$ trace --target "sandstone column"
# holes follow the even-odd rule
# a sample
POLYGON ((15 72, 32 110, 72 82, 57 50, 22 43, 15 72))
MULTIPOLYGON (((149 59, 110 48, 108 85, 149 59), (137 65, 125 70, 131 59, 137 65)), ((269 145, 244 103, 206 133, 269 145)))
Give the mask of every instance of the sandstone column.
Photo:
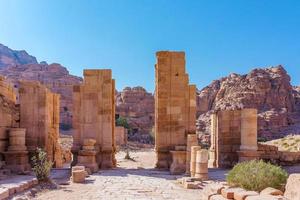
POLYGON ((191 159, 191 150, 192 146, 198 146, 198 142, 197 135, 195 134, 189 134, 187 137, 187 148, 186 163, 186 174, 189 175, 190 175, 190 167, 191 163, 190 165, 191 159))
POLYGON ((82 85, 74 86, 73 91, 73 118, 74 134, 72 151, 74 159, 72 165, 76 165, 78 161, 78 153, 82 148, 84 140, 88 138, 96 140, 95 148, 96 152, 96 161, 99 168, 109 168, 114 167, 116 163, 114 155, 115 153, 115 138, 114 133, 115 121, 115 103, 114 101, 115 83, 112 77, 112 71, 108 69, 101 70, 84 70, 84 81, 82 85))
POLYGON ((203 181, 207 180, 208 178, 208 151, 205 149, 201 149, 203 150, 198 150, 196 156, 196 163, 195 178, 199 179, 203 181))
POLYGON ((155 66, 155 84, 156 82, 155 96, 155 147, 157 155, 157 160, 156 167, 159 168, 167 169, 171 166, 172 159, 170 151, 175 150, 175 146, 186 146, 187 140, 187 134, 194 132, 195 128, 196 107, 195 96, 195 87, 189 85, 189 79, 185 69, 185 53, 183 52, 160 51, 156 53, 157 62, 155 66))
POLYGON ((18 128, 11 128, 9 131, 9 144, 8 149, 5 153, 4 151, 6 165, 5 168, 10 169, 12 172, 17 173, 22 173, 31 170, 31 168, 29 164, 28 153, 25 143, 26 129, 18 128))
POLYGON ((191 177, 195 177, 196 167, 196 161, 197 151, 201 150, 201 147, 199 146, 192 146, 191 149, 191 153, 190 168, 190 173, 191 177))
POLYGON ((251 160, 259 158, 257 142, 257 110, 255 109, 243 109, 241 112, 241 140, 240 151, 238 151, 239 157, 239 162, 251 160))
POLYGON ((218 128, 217 125, 218 124, 217 119, 217 114, 213 113, 211 116, 211 132, 210 136, 211 144, 209 151, 209 157, 208 166, 211 168, 215 168, 216 166, 216 133, 218 128))
POLYGON ((241 145, 240 150, 252 151, 256 151, 257 149, 257 110, 255 109, 243 109, 241 112, 241 145))
POLYGON ((43 85, 36 81, 21 81, 20 84, 19 94, 20 110, 20 127, 26 128, 27 132, 26 137, 26 145, 30 154, 34 153, 37 147, 44 148, 47 153, 48 159, 54 162, 55 167, 62 167, 62 158, 60 145, 58 141, 59 137, 59 95, 51 92, 43 85))

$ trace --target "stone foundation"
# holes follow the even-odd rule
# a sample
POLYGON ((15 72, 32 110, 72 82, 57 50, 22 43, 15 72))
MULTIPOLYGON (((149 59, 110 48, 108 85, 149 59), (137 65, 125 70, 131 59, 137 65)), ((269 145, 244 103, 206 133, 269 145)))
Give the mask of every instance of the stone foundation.
POLYGON ((11 128, 9 132, 9 143, 8 150, 4 152, 5 160, 6 163, 5 168, 10 170, 15 173, 23 173, 31 170, 29 163, 28 153, 27 148, 25 145, 25 141, 26 129, 16 128, 11 128))
POLYGON ((171 174, 176 175, 185 173, 186 169, 186 151, 170 151, 170 152, 172 156, 172 165, 171 163, 170 170, 171 174))

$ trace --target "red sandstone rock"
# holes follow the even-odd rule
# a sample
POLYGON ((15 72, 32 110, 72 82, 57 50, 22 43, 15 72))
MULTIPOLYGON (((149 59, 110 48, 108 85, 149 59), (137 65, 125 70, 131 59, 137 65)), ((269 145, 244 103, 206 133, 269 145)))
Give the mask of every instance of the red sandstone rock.
POLYGON ((38 81, 42 84, 48 87, 52 92, 60 94, 60 122, 64 128, 72 125, 72 112, 71 114, 72 107, 72 91, 73 85, 79 84, 82 80, 81 78, 69 74, 68 70, 64 67, 59 64, 54 63, 49 65, 47 64, 36 64, 16 65, 8 66, 0 69, 0 74, 6 76, 17 88, 19 85, 19 80, 31 80, 38 81))
POLYGON ((131 136, 131 139, 142 140, 147 140, 148 135, 151 131, 154 125, 154 96, 141 87, 135 87, 131 88, 127 86, 123 91, 116 93, 116 114, 123 117, 127 119, 130 127, 135 134, 131 136))
POLYGON ((259 135, 267 137, 282 136, 280 135, 300 132, 298 127, 300 123, 299 110, 300 112, 300 90, 298 87, 292 88, 290 81, 290 77, 282 66, 278 66, 264 69, 254 69, 248 74, 244 75, 232 74, 219 80, 214 81, 208 86, 198 92, 197 101, 197 112, 198 116, 197 129, 198 133, 209 133, 210 129, 210 113, 219 110, 228 110, 246 108, 257 108, 258 110, 259 135))

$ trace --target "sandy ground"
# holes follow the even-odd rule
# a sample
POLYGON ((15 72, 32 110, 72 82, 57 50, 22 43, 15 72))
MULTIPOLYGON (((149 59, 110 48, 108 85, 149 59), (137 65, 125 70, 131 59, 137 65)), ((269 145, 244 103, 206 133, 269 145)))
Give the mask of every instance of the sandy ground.
MULTIPOLYGON (((55 170, 52 175, 52 176, 57 182, 61 184, 60 189, 45 191, 38 193, 34 199, 44 200, 71 199, 73 200, 78 199, 84 200, 82 199, 125 200, 136 200, 149 199, 154 200, 177 199, 194 200, 198 199, 202 190, 188 190, 179 185, 176 180, 182 176, 172 176, 166 171, 160 171, 153 169, 155 162, 155 154, 152 148, 151 150, 143 150, 135 152, 131 152, 130 156, 134 160, 124 160, 125 154, 123 150, 116 155, 118 163, 118 168, 111 170, 103 170, 98 173, 94 174, 87 178, 86 183, 82 184, 75 184, 68 181, 69 175, 69 170, 55 170)), ((214 179, 224 179, 224 170, 220 173, 216 173, 214 179)))
MULTIPOLYGON (((154 169, 155 159, 155 153, 153 149, 142 149, 144 150, 131 151, 130 156, 133 160, 124 159, 126 153, 123 151, 118 152, 116 156, 118 164, 117 169, 107 170, 102 170, 94 174, 87 178, 85 184, 75 184, 69 181, 70 177, 70 169, 56 169, 52 171, 52 179, 59 184, 59 189, 45 190, 40 191, 29 199, 48 200, 88 200, 92 199, 109 200, 172 200, 196 200, 201 198, 201 190, 192 190, 184 189, 176 180, 183 176, 176 176, 170 175, 168 171, 159 171, 154 169)), ((212 182, 219 181, 224 181, 226 175, 228 171, 220 169, 209 169, 209 177, 212 182)), ((300 173, 300 166, 298 166, 285 168, 291 173, 300 173)), ((16 198, 27 199, 29 195, 24 194, 16 195, 16 198)))

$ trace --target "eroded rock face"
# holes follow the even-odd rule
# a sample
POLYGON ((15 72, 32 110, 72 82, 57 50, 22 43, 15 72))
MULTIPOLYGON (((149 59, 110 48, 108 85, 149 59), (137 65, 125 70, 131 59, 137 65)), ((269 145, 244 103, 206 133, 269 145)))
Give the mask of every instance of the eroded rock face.
POLYGON ((300 121, 299 113, 300 103, 300 89, 297 87, 293 88, 290 83, 290 77, 282 66, 277 66, 264 69, 253 69, 250 73, 245 75, 231 74, 227 77, 214 81, 208 86, 199 91, 197 97, 197 112, 198 116, 197 125, 197 129, 198 133, 210 133, 210 114, 215 111, 222 110, 227 110, 247 108, 258 108, 258 115, 259 135, 265 137, 270 138, 292 133, 299 132, 299 128, 297 128, 300 121))
POLYGON ((18 65, 35 63, 36 65, 37 61, 36 58, 28 54, 26 51, 22 50, 20 51, 12 50, 9 48, 1 44, 0 45, 0 68, 5 66, 12 65, 18 65))
POLYGON ((19 80, 33 80, 38 81, 42 84, 48 87, 52 92, 60 94, 60 122, 62 129, 71 126, 72 122, 72 112, 71 114, 72 106, 72 89, 73 85, 78 85, 82 80, 81 78, 69 74, 68 70, 64 67, 59 64, 54 63, 49 65, 46 63, 41 64, 32 64, 18 65, 8 66, 0 69, 0 74, 6 76, 18 89, 19 85, 19 80))
POLYGON ((151 132, 154 125, 154 96, 141 87, 135 87, 131 88, 127 86, 123 91, 116 93, 116 114, 126 118, 134 134, 129 135, 132 139, 137 140, 148 140, 149 134, 151 132))

